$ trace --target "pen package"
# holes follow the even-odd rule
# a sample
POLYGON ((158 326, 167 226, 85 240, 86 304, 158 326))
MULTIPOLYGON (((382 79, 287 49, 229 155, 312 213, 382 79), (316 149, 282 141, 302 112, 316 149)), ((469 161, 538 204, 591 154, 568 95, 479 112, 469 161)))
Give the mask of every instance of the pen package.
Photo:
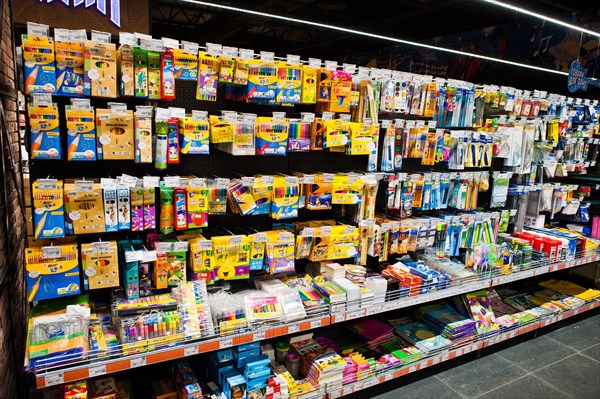
POLYGON ((259 100, 275 100, 278 79, 277 66, 273 63, 264 63, 257 60, 253 60, 249 62, 248 75, 248 90, 247 97, 248 101, 259 100))
POLYGON ((134 160, 134 120, 133 111, 127 110, 126 114, 115 114, 106 109, 96 109, 96 130, 98 142, 98 159, 111 160, 134 160))
POLYGON ((320 68, 318 72, 318 78, 317 85, 318 91, 316 101, 318 103, 327 103, 331 100, 332 77, 332 71, 328 70, 324 68, 320 68))
POLYGON ((352 75, 348 72, 337 70, 331 72, 332 80, 330 95, 330 100, 327 107, 327 111, 334 112, 349 112, 350 108, 352 85, 352 75))
POLYGON ((222 117, 210 115, 209 119, 210 125, 210 142, 215 143, 229 143, 233 142, 233 124, 231 121, 227 121, 222 117))
POLYGON ((301 97, 301 104, 313 104, 316 102, 317 84, 317 70, 307 65, 302 65, 302 74, 301 97))
POLYGON ((315 177, 314 183, 305 184, 306 200, 306 208, 310 210, 320 210, 331 209, 332 202, 333 182, 334 176, 330 174, 317 173, 315 177))
POLYGON ((136 111, 134 122, 135 126, 134 141, 135 154, 134 159, 136 163, 152 163, 153 148, 152 125, 152 117, 139 116, 136 111))
POLYGON ((186 52, 180 49, 173 49, 174 61, 175 79, 188 80, 197 81, 198 77, 198 55, 186 52))
POLYGON ((332 204, 353 204, 351 205, 361 204, 364 190, 364 184, 361 179, 357 179, 356 176, 342 175, 335 175, 333 181, 332 200, 332 204))
POLYGON ((227 191, 226 187, 208 187, 208 202, 209 208, 208 215, 222 215, 226 214, 227 206, 227 191))
POLYGON ((61 95, 75 97, 79 97, 84 95, 84 45, 83 41, 77 42, 55 41, 56 63, 56 95, 61 95))
POLYGON ((139 266, 139 262, 133 254, 136 251, 133 246, 131 240, 122 240, 118 242, 120 275, 121 285, 124 290, 127 299, 134 299, 139 298, 139 275, 138 270, 139 266))
POLYGON ((188 262, 190 269, 192 281, 204 281, 208 284, 212 284, 216 278, 214 252, 211 240, 206 239, 201 235, 197 235, 192 238, 188 238, 190 251, 188 262))
POLYGON ((279 104, 301 104, 302 82, 302 68, 299 66, 295 66, 285 65, 284 61, 279 63, 277 72, 278 76, 276 95, 276 102, 279 104))
POLYGON ((186 189, 182 187, 175 187, 174 190, 174 204, 175 218, 175 222, 174 226, 177 231, 183 230, 187 230, 188 224, 188 220, 186 200, 186 189))
POLYGON ((161 53, 154 51, 147 51, 148 62, 147 67, 148 75, 148 100, 162 100, 162 82, 161 78, 162 74, 161 69, 161 53))
POLYGON ((180 164, 180 151, 179 122, 178 118, 170 118, 167 122, 167 146, 168 150, 167 157, 167 164, 180 164))
POLYGON ((196 99, 207 101, 216 101, 217 97, 218 74, 220 65, 218 57, 205 52, 199 52, 199 71, 196 95, 196 99))
POLYGON ((119 277, 119 267, 117 245, 116 241, 102 242, 103 248, 99 250, 100 246, 93 243, 81 244, 81 252, 82 266, 84 281, 84 286, 86 290, 115 287, 120 286, 119 277))
POLYGON ((256 155, 277 155, 282 156, 286 155, 288 140, 288 134, 289 126, 287 122, 273 122, 272 118, 268 117, 258 117, 256 124, 256 155))
POLYGON ((311 133, 310 150, 323 150, 323 144, 325 129, 325 125, 324 121, 320 118, 315 118, 314 122, 311 125, 311 133))
POLYGON ((86 96, 113 98, 117 98, 117 84, 116 80, 117 74, 117 68, 116 47, 114 43, 105 43, 101 44, 90 41, 86 41, 84 46, 85 50, 85 60, 84 64, 85 72, 85 76, 84 87, 86 96))
POLYGON ((52 94, 56 92, 56 71, 54 47, 54 42, 52 38, 28 35, 24 34, 22 37, 23 59, 24 65, 24 80, 25 94, 41 93, 48 94, 52 94))
POLYGON ((248 84, 249 60, 237 57, 235 60, 235 64, 233 84, 236 85, 244 85, 244 86, 248 84))
MULTIPOLYGON (((298 209, 300 189, 298 183, 296 182, 288 181, 288 177, 282 176, 276 176, 273 186, 273 198, 271 208, 271 218, 278 220, 292 218, 298 217, 298 209)), ((297 181, 297 177, 294 179, 297 181)))
POLYGON ((135 97, 140 98, 148 98, 148 51, 140 48, 136 46, 133 50, 134 62, 134 91, 135 97))
POLYGON ((311 123, 305 122, 290 121, 289 123, 288 144, 287 148, 288 152, 307 152, 310 150, 311 132, 311 123))
POLYGON ((96 161, 96 143, 95 120, 95 116, 93 108, 86 110, 76 110, 72 105, 66 105, 65 110, 67 134, 67 159, 70 161, 96 161))
POLYGON ((176 94, 175 89, 175 81, 174 60, 173 51, 170 49, 168 49, 160 54, 160 72, 161 100, 167 101, 175 99, 176 94))
POLYGON ((155 187, 145 187, 143 194, 143 212, 144 230, 152 230, 156 229, 156 208, 155 187))
POLYGON ((168 162, 168 120, 160 120, 155 117, 154 146, 154 165, 157 170, 166 170, 168 162))
POLYGON ((228 280, 245 279, 249 278, 250 247, 249 238, 244 235, 238 235, 236 236, 220 236, 212 237, 213 249, 215 256, 215 266, 217 269, 217 275, 220 280, 228 280))
POLYGON ((63 187, 63 183, 60 179, 56 181, 56 186, 49 189, 44 188, 37 179, 32 185, 33 206, 34 210, 33 214, 34 234, 35 238, 61 238, 65 236, 64 210, 63 187))
POLYGON ((181 154, 209 154, 210 130, 210 125, 208 121, 195 120, 191 117, 179 118, 179 128, 181 143, 181 154))
POLYGON ((31 102, 28 106, 28 111, 30 130, 30 140, 31 144, 30 155, 31 159, 61 159, 62 155, 58 114, 58 105, 54 103, 50 105, 35 105, 31 102))
POLYGON ((329 120, 324 122, 323 148, 342 147, 346 146, 350 140, 350 122, 342 122, 339 120, 329 120))
POLYGON ((134 64, 134 49, 129 45, 121 44, 117 52, 117 65, 119 76, 119 90, 120 96, 127 97, 131 97, 135 95, 135 80, 134 75, 135 71, 134 64))
POLYGON ((244 185, 240 179, 231 179, 228 189, 228 197, 230 201, 231 207, 233 210, 242 215, 247 215, 252 213, 256 207, 256 204, 252 196, 250 188, 244 185))
POLYGON ((131 231, 144 231, 144 189, 141 187, 130 187, 131 221, 131 231))
POLYGON ((61 297, 75 295, 80 293, 79 275, 79 257, 77 244, 59 245, 60 250, 58 256, 54 258, 44 257, 43 247, 34 247, 25 249, 25 256, 28 299, 28 302, 61 297))
POLYGON ((254 183, 251 188, 252 196, 256 205, 255 209, 252 211, 252 215, 269 214, 271 208, 272 198, 272 185, 269 180, 266 176, 258 176, 254 178, 254 183))
POLYGON ((230 83, 233 81, 234 69, 234 58, 222 55, 219 58, 220 67, 219 65, 219 82, 226 83, 230 83))

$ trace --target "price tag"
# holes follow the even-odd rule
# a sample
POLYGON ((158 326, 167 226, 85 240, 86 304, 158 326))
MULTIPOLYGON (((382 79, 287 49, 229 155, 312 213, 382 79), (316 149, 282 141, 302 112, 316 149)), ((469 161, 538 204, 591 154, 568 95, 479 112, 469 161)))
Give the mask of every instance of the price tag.
POLYGON ((315 114, 313 113, 312 113, 305 112, 301 113, 301 121, 304 122, 310 123, 314 122, 315 114))
POLYGON ((110 242, 94 242, 93 244, 93 248, 95 252, 100 253, 105 253, 110 252, 110 242))
POLYGON ((51 94, 50 94, 34 93, 36 94, 32 94, 32 100, 35 105, 42 106, 51 106, 52 104, 52 98, 51 94))
POLYGON ((160 177, 158 176, 144 176, 143 179, 143 184, 144 188, 154 188, 159 186, 160 177))
POLYGON ((222 50, 222 44, 206 43, 207 52, 212 55, 213 55, 217 56, 221 54, 222 50))
POLYGON ((328 70, 332 71, 337 70, 338 65, 336 61, 325 60, 325 69, 328 70))
POLYGON ((168 109, 164 108, 157 108, 155 109, 156 115, 156 120, 168 120, 170 116, 170 113, 168 109))
POLYGON ((285 181, 286 185, 294 185, 299 184, 299 178, 296 176, 285 176, 285 181))
POLYGON ((175 243, 169 242, 156 242, 154 245, 155 248, 157 252, 164 253, 169 252, 173 252, 173 244, 175 243))
POLYGON ((229 179, 223 178, 218 178, 214 180, 216 180, 216 184, 217 188, 228 188, 230 181, 229 179))
POLYGON ((134 46, 136 41, 135 38, 134 34, 126 32, 119 32, 119 42, 121 45, 125 45, 134 46))
POLYGON ((115 114, 122 115, 127 114, 127 105, 122 103, 112 103, 114 102, 108 103, 108 104, 111 114, 115 114))
POLYGON ((54 40, 58 42, 66 42, 70 41, 70 31, 67 29, 54 28, 54 40))
POLYGON ((116 189, 117 185, 116 179, 106 178, 101 178, 100 183, 102 189, 116 189))
POLYGON ((300 60, 300 57, 301 56, 288 54, 287 57, 287 64, 293 66, 295 66, 299 64, 300 60))
POLYGON ((291 334, 299 332, 299 324, 295 323, 297 324, 292 324, 288 326, 288 334, 291 334))
POLYGON ((76 180, 78 181, 75 181, 76 190, 79 191, 92 191, 94 182, 92 181, 80 180, 76 180))
POLYGON ((163 179, 165 187, 179 187, 180 181, 180 177, 178 176, 165 176, 163 179))
POLYGON ((350 64, 344 63, 343 65, 343 69, 345 72, 354 73, 356 72, 356 65, 354 64, 350 64))
POLYGON ((321 320, 314 320, 316 321, 311 321, 310 325, 311 327, 311 329, 317 328, 321 327, 321 320))
POLYGON ((332 112, 323 112, 322 115, 322 121, 334 120, 333 119, 335 114, 332 112))
POLYGON ((207 111, 192 110, 192 119, 196 121, 207 121, 208 119, 208 115, 207 111))
POLYGON ((49 26, 44 24, 39 24, 31 22, 27 22, 27 34, 33 36, 48 37, 49 35, 49 26))
POLYGON ((120 185, 132 188, 136 186, 139 179, 137 177, 128 175, 126 174, 122 174, 117 180, 117 184, 120 185))
POLYGON ((310 237, 314 236, 315 232, 315 228, 304 228, 300 233, 301 236, 306 237, 310 237))
POLYGON ((302 179, 302 183, 305 184, 314 184, 315 180, 315 176, 313 175, 304 175, 302 179))
POLYGON ((142 262, 145 263, 152 262, 157 260, 157 251, 153 250, 151 251, 143 251, 142 254, 142 262))
POLYGON ((279 243, 280 242, 289 241, 293 239, 293 237, 292 233, 288 232, 280 232, 278 236, 279 243))
POLYGON ((64 372, 60 372, 55 374, 45 376, 45 386, 52 386, 62 384, 64 383, 64 372))
POLYGON ((242 117, 242 122, 247 123, 254 123, 256 120, 257 115, 255 114, 243 114, 242 117))
POLYGON ((147 39, 152 39, 152 36, 150 35, 144 34, 142 33, 134 32, 134 38, 135 36, 136 40, 147 39))
POLYGON ((106 365, 101 365, 99 366, 91 366, 88 368, 89 376, 88 378, 91 378, 99 376, 106 374, 106 365))
POLYGON ((241 245, 243 240, 243 236, 239 236, 239 235, 237 236, 231 236, 230 239, 230 244, 233 245, 241 245))
POLYGON ((81 110, 86 111, 91 110, 91 106, 90 101, 89 99, 72 99, 72 108, 75 110, 81 110))
POLYGON ((204 188, 206 185, 206 179, 204 178, 191 178, 188 183, 191 188, 204 188))
POLYGON ((181 119, 185 118, 185 109, 183 108, 173 107, 169 107, 169 109, 170 117, 177 118, 181 118, 181 119))
POLYGON ((196 43, 185 41, 181 41, 181 47, 184 52, 191 54, 197 55, 199 50, 199 45, 196 43))
POLYGON ((42 249, 42 256, 47 259, 55 259, 61 256, 61 248, 58 246, 43 246, 42 249))
POLYGON ((284 122, 286 114, 285 112, 273 112, 272 121, 278 123, 284 122))
POLYGON ((254 334, 254 341, 260 341, 265 339, 266 334, 264 330, 260 330, 262 331, 255 331, 254 334))
POLYGON ((220 342, 220 347, 221 349, 231 347, 233 344, 233 337, 224 337, 226 338, 222 338, 220 342))
POLYGON ((189 242, 187 241, 178 241, 173 244, 173 251, 176 252, 187 252, 189 247, 189 242))
POLYGON ((261 62, 269 63, 274 61, 274 54, 273 52, 261 51, 260 54, 260 58, 261 62))
POLYGON ((178 40, 173 39, 164 37, 162 39, 162 43, 165 48, 178 49, 180 45, 178 40))
POLYGON ((373 386, 378 384, 379 381, 378 380, 376 377, 372 377, 367 379, 363 382, 363 389, 369 388, 373 386))
POLYGON ((340 113, 339 118, 342 122, 350 122, 351 117, 350 114, 341 114, 340 113))
POLYGON ((199 353, 199 350, 198 345, 193 345, 195 346, 184 348, 184 356, 186 357, 195 355, 199 353))
POLYGON ((239 49, 240 58, 243 60, 252 60, 254 57, 254 50, 248 49, 239 49))
POLYGON ((340 390, 334 390, 336 391, 332 391, 329 395, 329 398, 332 399, 337 399, 341 397, 342 395, 342 391, 340 390))
POLYGON ((309 58, 309 67, 313 68, 318 69, 320 68, 322 64, 321 59, 313 58, 309 58))
POLYGON ((226 57, 233 58, 237 56, 238 50, 236 47, 223 46, 222 49, 222 55, 226 57))
POLYGON ((332 315, 334 317, 334 321, 335 323, 339 323, 345 321, 345 316, 346 316, 345 312, 341 311, 339 312, 337 312, 332 315))
POLYGON ((417 366, 413 365, 409 367, 408 372, 411 373, 415 372, 416 371, 416 367, 417 366))
POLYGON ((320 227, 320 235, 324 235, 326 236, 331 234, 332 227, 330 226, 322 226, 324 227, 320 227))
POLYGON ((141 261, 143 260, 143 251, 126 251, 125 254, 126 262, 130 262, 141 261))
POLYGON ((140 357, 130 359, 130 368, 134 368, 144 366, 146 365, 146 357, 144 356, 140 357))
POLYGON ((347 312, 346 316, 346 320, 350 320, 363 317, 365 314, 364 310, 358 310, 360 311, 347 312))
POLYGON ((104 32, 93 30, 91 32, 91 41, 101 44, 106 44, 111 42, 111 34, 107 32, 104 32))
POLYGON ((57 188, 57 180, 55 179, 38 179, 37 182, 38 182, 38 186, 40 190, 56 190, 57 188))

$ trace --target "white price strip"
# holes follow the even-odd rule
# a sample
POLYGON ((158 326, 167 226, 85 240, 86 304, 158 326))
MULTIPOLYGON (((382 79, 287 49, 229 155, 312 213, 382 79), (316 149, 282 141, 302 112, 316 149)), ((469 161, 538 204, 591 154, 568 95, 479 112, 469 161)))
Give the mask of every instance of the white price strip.
POLYGON ((108 105, 110 109, 110 113, 113 114, 123 115, 127 113, 127 105, 122 103, 108 103, 108 105))
POLYGON ((363 385, 363 389, 369 388, 373 386, 378 384, 378 379, 374 377, 371 377, 364 381, 363 385))
POLYGON ((143 179, 143 184, 144 188, 154 188, 159 186, 160 178, 159 176, 144 176, 143 179))
POLYGON ((33 36, 48 37, 49 35, 49 26, 47 25, 34 23, 32 22, 27 22, 27 34, 33 36))
POLYGON ((343 312, 338 312, 334 314, 333 315, 334 319, 336 323, 342 322, 345 321, 345 313, 343 312))
POLYGON ((153 262, 157 260, 157 251, 143 251, 142 254, 143 257, 142 260, 143 263, 153 262))
POLYGON ((186 357, 195 355, 199 353, 199 350, 198 345, 193 345, 195 346, 191 347, 184 348, 184 356, 186 357))
POLYGON ((346 316, 346 320, 350 320, 363 317, 365 316, 365 311, 363 310, 358 310, 360 311, 347 312, 346 316))
POLYGON ((180 177, 178 176, 165 176, 163 180, 164 180, 164 183, 165 187, 179 187, 180 181, 180 177))
POLYGON ((36 94, 32 94, 32 99, 34 104, 40 106, 51 106, 52 104, 52 98, 51 94, 50 94, 34 93, 36 94))
POLYGON ((64 374, 65 373, 61 372, 59 373, 45 376, 45 386, 52 386, 62 384, 64 383, 64 374))
POLYGON ((77 180, 79 181, 75 181, 76 190, 79 191, 92 191, 93 189, 93 181, 77 180))
POLYGON ((293 334, 299 332, 300 328, 299 329, 299 324, 296 323, 288 326, 288 334, 293 334))
POLYGON ((260 54, 260 58, 261 62, 273 62, 274 60, 274 53, 272 52, 261 51, 260 54))
POLYGON ((313 321, 310 323, 311 329, 317 328, 321 327, 321 320, 315 320, 317 321, 313 321))
POLYGON ((181 241, 173 243, 173 248, 174 252, 187 252, 189 247, 189 242, 187 241, 181 241))
POLYGON ((91 378, 99 376, 106 374, 106 365, 102 365, 98 366, 90 366, 88 370, 89 370, 89 377, 87 378, 91 378))
POLYGON ((90 101, 89 99, 72 99, 72 106, 74 110, 80 110, 78 111, 84 110, 86 111, 91 110, 91 106, 90 101))
POLYGON ((415 365, 413 365, 409 367, 408 372, 411 373, 415 372, 417 370, 415 365))
POLYGON ((146 365, 146 357, 144 356, 140 357, 130 359, 130 368, 132 368, 141 367, 146 365))
POLYGON ((301 121, 304 122, 310 123, 314 122, 315 114, 313 113, 312 113, 305 112, 301 113, 301 121))
POLYGON ((258 331, 254 332, 254 341, 260 341, 265 339, 266 335, 265 331, 263 329, 262 331, 258 331))
POLYGON ((107 32, 104 32, 92 30, 91 33, 91 41, 101 44, 106 44, 111 42, 111 34, 107 32))
POLYGON ((311 58, 309 58, 309 65, 311 68, 315 68, 317 69, 321 67, 321 59, 311 58))
POLYGON ((295 66, 299 64, 300 58, 298 55, 294 55, 288 54, 287 57, 287 64, 290 65, 295 66))
POLYGON ((174 248, 174 243, 170 242, 157 242, 154 244, 157 252, 163 253, 168 252, 172 252, 174 248))
POLYGON ((184 41, 181 42, 182 49, 184 52, 196 55, 198 54, 199 45, 196 43, 184 41))
POLYGON ((223 338, 220 342, 220 347, 221 349, 226 348, 233 346, 233 337, 225 337, 227 338, 223 338))
POLYGON ((42 247, 42 256, 47 259, 55 259, 61 256, 61 248, 57 246, 46 246, 42 247))
POLYGON ((110 242, 94 242, 93 245, 94 250, 98 253, 105 253, 110 252, 110 242))

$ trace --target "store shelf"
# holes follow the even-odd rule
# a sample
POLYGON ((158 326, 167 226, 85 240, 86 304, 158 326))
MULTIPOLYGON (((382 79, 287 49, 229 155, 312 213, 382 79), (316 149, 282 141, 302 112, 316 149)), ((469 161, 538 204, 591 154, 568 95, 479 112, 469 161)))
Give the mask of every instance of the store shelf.
POLYGON ((505 332, 483 340, 479 341, 435 355, 395 370, 387 371, 378 376, 374 376, 361 381, 358 381, 335 390, 328 392, 328 399, 334 399, 364 390, 375 385, 380 384, 435 365, 498 343, 502 342, 563 320, 581 313, 600 307, 600 301, 596 301, 566 312, 556 316, 505 332))
MULTIPOLYGON (((600 260, 600 254, 581 254, 578 259, 548 264, 541 264, 534 268, 504 276, 484 278, 480 280, 424 294, 400 298, 366 306, 357 306, 351 310, 338 310, 334 305, 325 313, 297 322, 273 326, 244 333, 202 340, 185 341, 172 347, 126 356, 99 360, 79 359, 50 366, 38 367, 34 370, 37 388, 43 388, 68 382, 117 372, 125 370, 168 361, 252 342, 311 330, 332 324, 360 318, 434 301, 539 275, 582 265, 600 260)), ((393 372, 399 376, 410 372, 400 369, 393 372)), ((446 360, 456 356, 455 350, 448 352, 446 360)), ((524 327, 526 329, 535 329, 540 326, 535 325, 524 327)), ((522 334, 514 331, 506 334, 522 334)), ((414 367, 421 367, 423 361, 414 367)), ((559 317, 565 318, 568 312, 559 317)), ((470 348, 458 348, 464 351, 470 348)), ((350 307, 344 304, 344 308, 350 307)))

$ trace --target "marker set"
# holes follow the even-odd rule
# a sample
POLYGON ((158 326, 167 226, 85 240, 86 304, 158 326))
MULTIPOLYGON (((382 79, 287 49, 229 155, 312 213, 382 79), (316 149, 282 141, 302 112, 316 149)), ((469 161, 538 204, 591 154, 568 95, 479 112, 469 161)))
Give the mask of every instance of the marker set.
POLYGON ((210 128, 209 122, 205 120, 196 120, 192 117, 188 117, 179 120, 179 128, 181 144, 181 154, 209 154, 210 128))
POLYGON ((117 320, 117 331, 120 339, 123 344, 123 355, 129 355, 144 352, 170 346, 175 342, 183 339, 183 335, 181 332, 181 323, 179 313, 175 311, 169 311, 163 312, 159 311, 154 313, 132 317, 122 317, 117 320))
POLYGON ((198 54, 194 54, 180 49, 173 49, 175 75, 175 79, 188 80, 196 81, 198 78, 198 54))
POLYGON ((273 118, 259 117, 256 124, 256 155, 268 155, 285 156, 288 146, 288 142, 289 124, 286 122, 277 122, 273 121, 273 118))
POLYGON ((220 64, 218 58, 215 56, 206 52, 199 52, 198 58, 199 58, 199 68, 198 82, 196 94, 196 99, 206 101, 216 101, 217 97, 217 88, 219 77, 219 70, 220 64))

